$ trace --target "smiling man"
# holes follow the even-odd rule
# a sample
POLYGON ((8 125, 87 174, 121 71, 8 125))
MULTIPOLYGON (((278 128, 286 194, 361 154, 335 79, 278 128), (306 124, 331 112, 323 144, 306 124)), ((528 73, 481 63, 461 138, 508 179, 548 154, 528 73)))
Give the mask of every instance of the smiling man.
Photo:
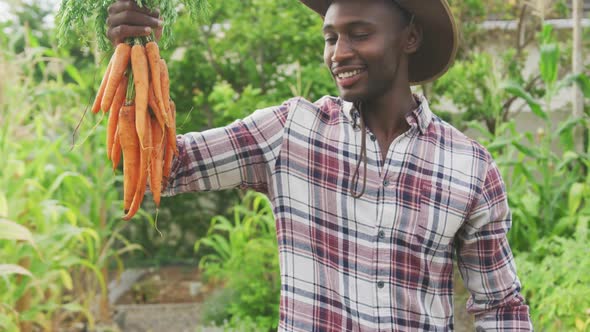
MULTIPOLYGON (((179 157, 175 159, 167 194, 241 187, 266 192, 272 202, 276 219, 281 274, 280 331, 453 331, 453 254, 465 283, 471 294, 467 307, 475 316, 478 331, 532 331, 528 309, 521 295, 513 258, 506 236, 511 220, 505 188, 496 165, 486 150, 432 113, 425 98, 412 94, 409 86, 434 80, 445 72, 453 60, 457 47, 457 30, 446 0, 346 0, 324 1, 304 0, 305 4, 323 16, 324 59, 340 91, 340 97, 327 96, 313 103, 300 98, 291 99, 279 106, 258 110, 248 117, 221 128, 178 136, 179 157)), ((157 13, 147 13, 128 1, 120 0, 110 7, 109 36, 114 43, 127 37, 149 33, 146 27, 158 28, 157 13)))

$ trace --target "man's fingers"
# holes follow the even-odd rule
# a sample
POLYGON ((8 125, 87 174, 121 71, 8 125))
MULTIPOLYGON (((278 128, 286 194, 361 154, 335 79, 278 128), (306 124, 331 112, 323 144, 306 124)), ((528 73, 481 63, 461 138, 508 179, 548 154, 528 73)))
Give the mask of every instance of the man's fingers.
POLYGON ((155 34, 156 41, 159 41, 161 38, 163 31, 163 27, 160 27, 156 29, 155 34))
POLYGON ((147 36, 151 34, 152 30, 150 27, 137 26, 127 25, 120 25, 115 27, 108 30, 107 33, 107 37, 116 44, 123 42, 125 39, 135 37, 147 36))
POLYGON ((131 0, 118 0, 111 5, 108 9, 109 14, 107 20, 108 29, 107 36, 115 45, 123 41, 127 38, 134 37, 147 36, 154 32, 158 41, 161 34, 163 23, 159 18, 159 11, 155 10, 151 11, 144 7, 142 8, 137 5, 135 1, 131 0))
POLYGON ((126 11, 115 14, 108 15, 107 22, 108 27, 116 27, 120 25, 132 25, 144 27, 151 27, 155 29, 162 25, 162 22, 158 19, 138 12, 132 11, 126 11))

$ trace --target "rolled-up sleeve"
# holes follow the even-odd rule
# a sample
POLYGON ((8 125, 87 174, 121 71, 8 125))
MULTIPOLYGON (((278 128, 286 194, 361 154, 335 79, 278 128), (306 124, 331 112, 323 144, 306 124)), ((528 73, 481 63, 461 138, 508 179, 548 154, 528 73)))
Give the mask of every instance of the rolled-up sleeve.
POLYGON ((476 331, 533 331, 530 319, 529 310, 521 293, 521 285, 516 273, 516 269, 513 255, 507 240, 507 233, 511 226, 511 214, 509 209, 505 187, 498 169, 494 162, 489 161, 485 173, 485 180, 468 219, 458 234, 457 253, 459 269, 465 284, 471 294, 467 304, 468 311, 475 315, 476 331))
POLYGON ((289 109, 293 100, 289 100, 281 105, 258 110, 242 120, 238 120, 227 126, 200 132, 194 132, 176 136, 179 156, 174 158, 172 165, 172 170, 163 195, 170 196, 186 192, 219 190, 238 187, 243 188, 250 188, 260 191, 267 192, 271 174, 282 144, 284 128, 289 109))

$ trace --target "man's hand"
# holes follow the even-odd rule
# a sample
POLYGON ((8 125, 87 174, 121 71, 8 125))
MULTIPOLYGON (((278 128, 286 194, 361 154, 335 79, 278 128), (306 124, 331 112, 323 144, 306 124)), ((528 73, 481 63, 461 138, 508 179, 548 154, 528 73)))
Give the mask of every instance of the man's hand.
POLYGON ((161 38, 163 22, 159 18, 159 10, 151 11, 146 8, 141 8, 132 0, 118 0, 110 6, 108 10, 108 15, 107 22, 108 27, 107 36, 115 46, 127 38, 132 37, 147 36, 154 32, 157 41, 161 38))

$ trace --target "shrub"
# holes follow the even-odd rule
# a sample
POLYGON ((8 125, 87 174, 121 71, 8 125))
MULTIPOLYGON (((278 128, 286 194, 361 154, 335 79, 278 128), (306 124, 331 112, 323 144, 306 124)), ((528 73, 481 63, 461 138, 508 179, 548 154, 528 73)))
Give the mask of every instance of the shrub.
MULTIPOLYGON (((219 323, 224 320, 228 321, 230 326, 241 328, 245 325, 257 325, 257 330, 276 330, 278 325, 280 293, 280 280, 275 223, 270 202, 263 194, 248 191, 241 204, 234 207, 234 219, 230 220, 222 216, 213 217, 207 237, 198 241, 195 246, 198 251, 203 245, 213 251, 201 259, 199 266, 203 269, 207 281, 221 283, 227 288, 218 299, 228 304, 223 311, 210 311, 209 319, 219 323)), ((212 306, 219 308, 221 306, 213 304, 212 306)))

